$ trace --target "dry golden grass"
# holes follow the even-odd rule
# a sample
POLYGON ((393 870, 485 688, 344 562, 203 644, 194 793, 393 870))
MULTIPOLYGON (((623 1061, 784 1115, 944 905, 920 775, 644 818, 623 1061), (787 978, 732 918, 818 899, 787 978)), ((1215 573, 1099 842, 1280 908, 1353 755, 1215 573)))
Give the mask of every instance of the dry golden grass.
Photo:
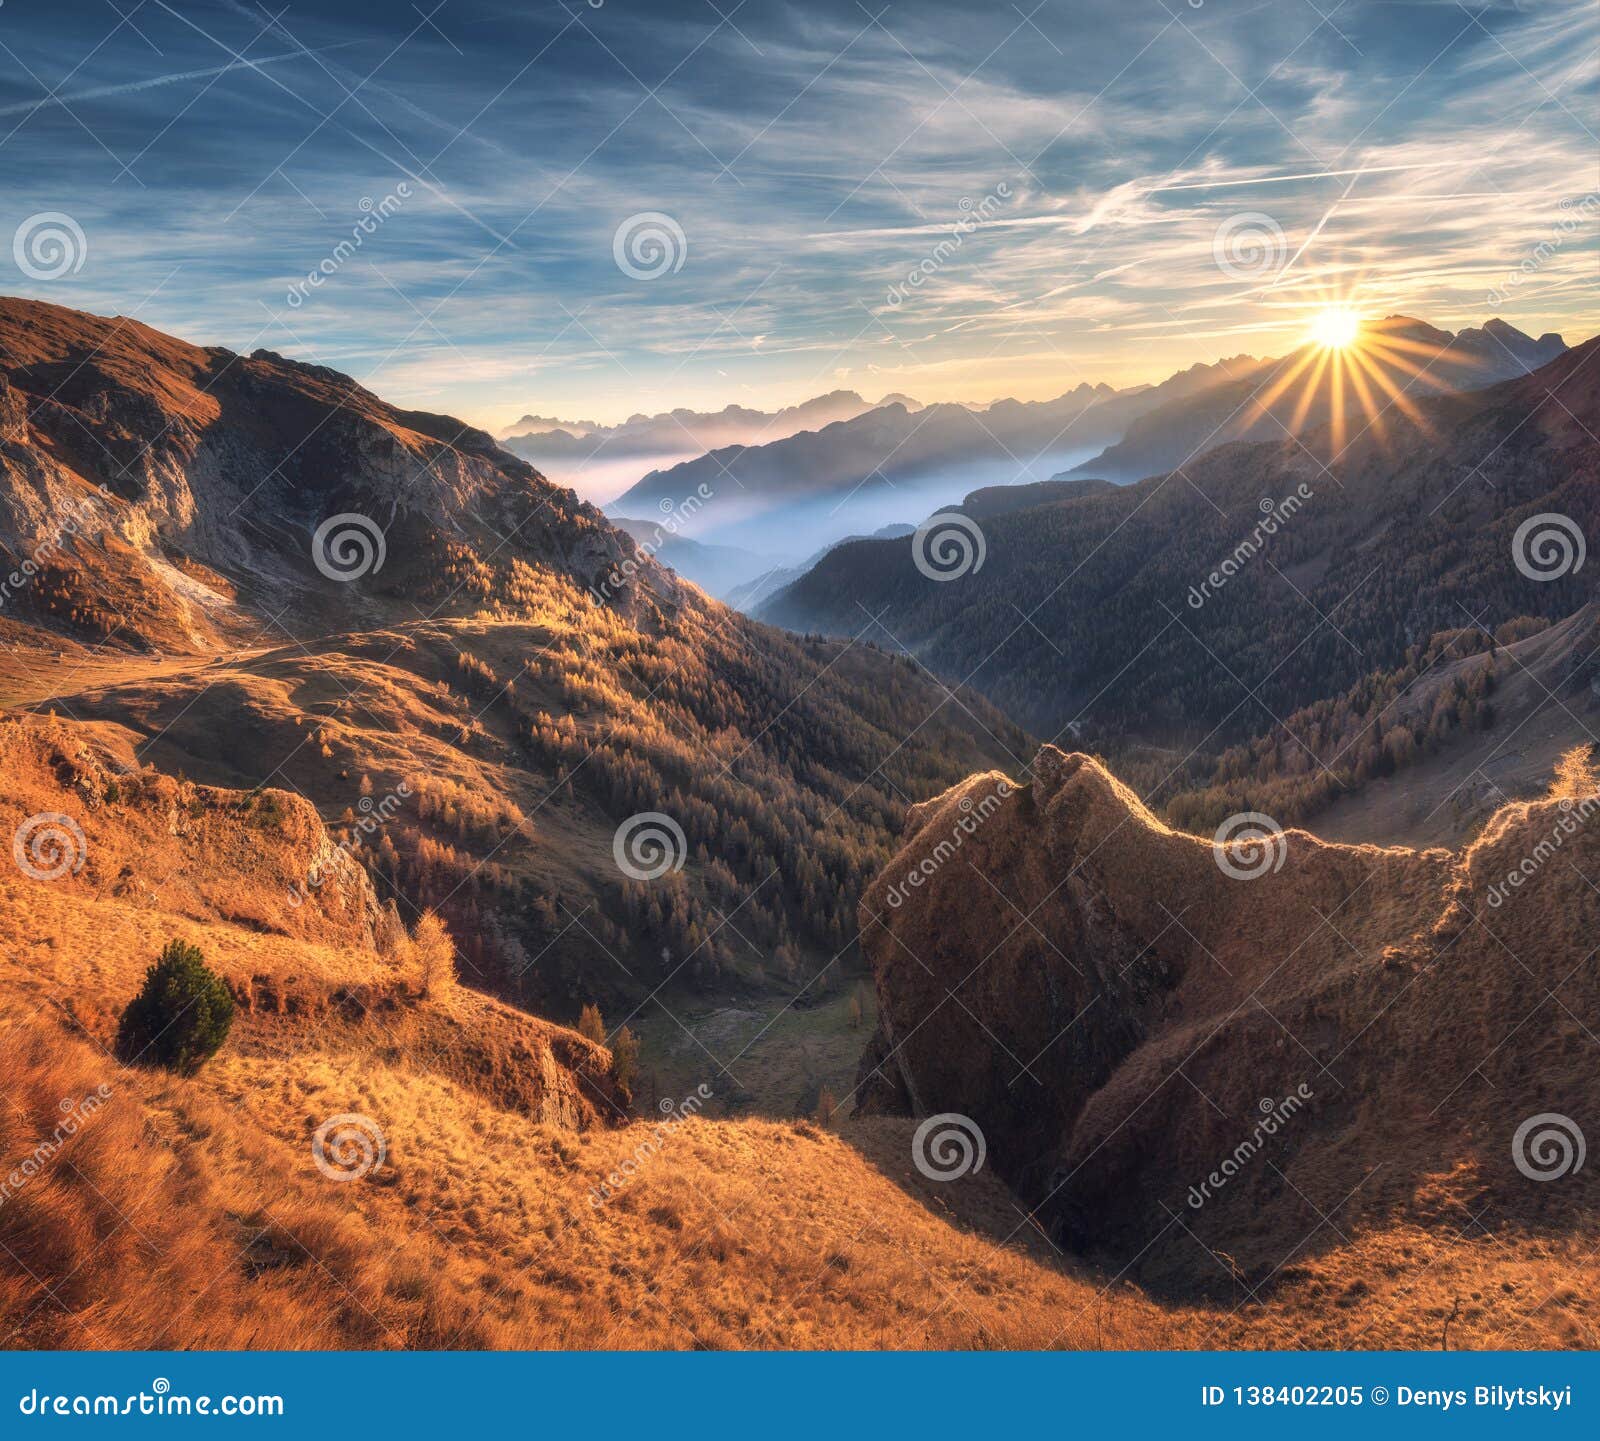
POLYGON ((109 1079, 113 1100, 0 1210, 0 1341, 12 1346, 697 1348, 1135 1348, 1213 1346, 1437 1346, 1456 1297, 1463 1301, 1452 1344, 1521 1347, 1592 1345, 1595 1266, 1568 1248, 1485 1236, 1453 1243, 1415 1227, 1370 1236, 1291 1271, 1264 1305, 1165 1306, 1056 1258, 989 1175, 936 1186, 911 1169, 911 1121, 870 1120, 829 1135, 810 1123, 685 1120, 606 1202, 591 1204, 592 1191, 655 1136, 652 1124, 578 1134, 501 1110, 440 1077, 332 1045, 314 1059, 223 1056, 192 1082, 120 1069, 83 1043, 38 1029, 27 1042, 10 1033, 0 1149, 8 1166, 52 1131, 62 1097, 81 1097, 109 1079), (353 1110, 379 1121, 389 1150, 385 1164, 358 1182, 325 1181, 311 1160, 310 1133, 326 1117, 353 1110))
MULTIPOLYGON (((308 914, 302 935, 268 934, 238 920, 237 895, 276 881, 290 854, 254 853, 226 828, 245 824, 215 796, 182 812, 212 844, 194 849, 128 801, 116 826, 97 812, 105 855, 54 883, 7 874, 0 884, 0 1317, 0 1345, 66 1347, 959 1348, 1436 1345, 1459 1297, 1451 1344, 1532 1347, 1594 1345, 1595 1264, 1575 1242, 1411 1225, 1372 1229, 1289 1265, 1273 1291, 1254 1302, 1163 1303, 1056 1253, 989 1171, 943 1186, 926 1181, 911 1164, 913 1121, 869 1118, 826 1130, 810 1122, 693 1118, 660 1134, 655 1115, 621 1126, 605 1092, 604 1049, 459 986, 424 996, 406 964, 351 943, 345 917, 308 914), (117 1015, 160 947, 174 935, 195 942, 242 1000, 225 1048, 191 1080, 119 1065, 108 1051, 117 1015), (358 1180, 335 1182, 317 1168, 312 1137, 332 1116, 366 1116, 384 1138, 385 1160, 358 1180), (173 886, 117 892, 123 849, 174 871, 173 886), (54 1145, 64 1115, 103 1084, 108 1102, 54 1145), (36 1174, 8 1181, 32 1157, 36 1174)), ((0 830, 9 833, 23 805, 67 809, 72 794, 12 750, 0 830)))
MULTIPOLYGON (((194 1082, 126 1070, 59 1032, 7 1033, 8 1078, 0 1114, 0 1153, 9 1167, 33 1151, 61 1120, 60 1102, 110 1084, 112 1099, 0 1208, 0 1340, 11 1346, 471 1347, 985 1346, 1143 1344, 1156 1340, 1158 1309, 1144 1302, 1097 1307, 1094 1287, 918 1205, 853 1147, 806 1124, 684 1122, 610 1201, 593 1206, 590 1192, 652 1133, 648 1126, 579 1134, 492 1108, 451 1083, 351 1051, 281 1062, 224 1055, 194 1082), (324 1180, 311 1158, 310 1131, 330 1115, 353 1111, 379 1120, 389 1150, 385 1164, 355 1183, 324 1180)), ((971 1183, 979 1208, 1004 1209, 1003 1190, 984 1179, 971 1183)))

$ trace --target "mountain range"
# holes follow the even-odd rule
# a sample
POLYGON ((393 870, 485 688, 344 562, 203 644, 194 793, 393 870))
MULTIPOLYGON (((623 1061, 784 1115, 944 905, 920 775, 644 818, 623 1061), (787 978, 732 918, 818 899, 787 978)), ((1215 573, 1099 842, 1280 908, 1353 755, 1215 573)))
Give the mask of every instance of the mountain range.
POLYGON ((1185 751, 1246 738, 1317 699, 1339 694, 1374 672, 1394 667, 1437 632, 1563 619, 1592 594, 1592 573, 1575 566, 1532 578, 1512 562, 1531 541, 1523 523, 1538 515, 1558 515, 1557 529, 1592 534, 1600 518, 1594 481, 1600 470, 1600 345, 1591 340, 1524 377, 1470 392, 1452 392, 1407 403, 1337 453, 1329 428, 1267 442, 1231 442, 1206 451, 1176 472, 983 521, 954 574, 928 574, 941 526, 913 539, 859 542, 832 550, 810 573, 759 607, 761 617, 801 631, 854 635, 871 615, 879 640, 902 647, 941 674, 972 684, 1041 735, 1096 737, 1108 745, 1130 735, 1185 751))
MULTIPOLYGON (((685 461, 722 447, 759 445, 856 417, 878 408, 853 391, 839 390, 770 413, 732 404, 714 413, 681 408, 653 415, 635 414, 619 424, 607 426, 590 421, 571 422, 529 414, 500 432, 499 441, 507 450, 591 496, 627 485, 645 471, 685 461)), ((911 398, 894 394, 878 404, 901 404, 914 411, 920 407, 911 398)))
MULTIPOLYGON (((713 413, 680 408, 652 415, 638 413, 610 427, 593 421, 571 421, 528 414, 497 433, 497 438, 515 452, 515 442, 548 446, 550 454, 559 455, 567 445, 572 455, 588 455, 590 450, 570 442, 591 440, 620 455, 649 454, 682 448, 685 441, 701 451, 731 444, 755 444, 847 419, 877 407, 853 391, 839 390, 769 413, 733 404, 713 413)), ((920 407, 912 398, 897 394, 887 396, 875 405, 901 404, 914 411, 920 407)))
POLYGON ((981 411, 954 404, 936 404, 914 411, 891 404, 854 418, 759 446, 729 446, 645 476, 607 507, 618 516, 684 508, 692 497, 711 497, 696 508, 689 524, 695 538, 780 553, 799 534, 825 545, 852 533, 869 533, 885 524, 912 522, 985 479, 1042 480, 1120 437, 1132 416, 1155 401, 1139 395, 1120 397, 1108 387, 1084 385, 1049 402, 1001 401, 981 411))
POLYGON ((972 487, 1032 484, 1063 474, 1125 483, 1172 470, 1229 439, 1274 439, 1328 428, 1331 443, 1340 447, 1371 419, 1402 411, 1420 396, 1487 385, 1542 365, 1565 349, 1559 335, 1533 340, 1498 319, 1456 335, 1402 316, 1368 323, 1347 364, 1315 342, 1276 359, 1237 356, 1180 371, 1158 385, 1121 389, 1086 383, 1050 402, 999 401, 983 408, 944 404, 903 412, 890 405, 843 422, 757 446, 731 446, 646 475, 607 507, 618 516, 679 508, 696 496, 711 496, 685 523, 697 539, 781 553, 786 537, 801 531, 828 543, 893 522, 911 522, 958 501, 972 487))
POLYGON ((1271 440, 1327 428, 1329 443, 1338 451, 1362 428, 1426 395, 1478 388, 1534 370, 1556 358, 1567 347, 1559 335, 1547 334, 1535 340, 1499 319, 1453 334, 1405 316, 1365 322, 1347 362, 1314 342, 1278 359, 1261 361, 1195 394, 1178 396, 1134 418, 1120 441, 1078 467, 1075 472, 1125 483, 1176 469, 1206 450, 1233 440, 1271 440))

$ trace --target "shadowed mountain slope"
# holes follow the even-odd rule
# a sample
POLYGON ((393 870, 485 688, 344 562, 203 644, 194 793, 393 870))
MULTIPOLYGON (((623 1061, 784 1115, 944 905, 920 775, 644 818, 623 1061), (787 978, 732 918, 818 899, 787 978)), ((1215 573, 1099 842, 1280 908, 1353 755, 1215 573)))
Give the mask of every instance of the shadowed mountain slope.
POLYGON ((1183 748, 1241 740, 1316 699, 1341 693, 1373 671, 1399 666, 1411 645, 1470 623, 1493 629, 1522 615, 1561 620, 1591 598, 1595 568, 1560 567, 1559 535, 1518 531, 1536 516, 1552 514, 1591 537, 1600 533, 1600 343, 1591 340, 1530 375, 1482 390, 1424 399, 1358 440, 1329 468, 1299 441, 1222 446, 1174 473, 1066 504, 1030 509, 984 523, 982 564, 934 578, 916 564, 914 539, 859 543, 829 554, 805 577, 760 607, 761 617, 799 630, 854 634, 864 613, 878 618, 885 635, 937 670, 971 684, 1042 735, 1131 736, 1183 748), (1555 552, 1532 558, 1528 544, 1556 542, 1555 552))

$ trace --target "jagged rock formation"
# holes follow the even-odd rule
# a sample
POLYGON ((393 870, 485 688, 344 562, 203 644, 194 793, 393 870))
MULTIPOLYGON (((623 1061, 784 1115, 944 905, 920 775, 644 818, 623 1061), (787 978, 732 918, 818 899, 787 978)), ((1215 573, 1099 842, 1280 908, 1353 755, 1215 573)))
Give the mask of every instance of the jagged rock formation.
POLYGON ((1529 1173, 1560 1166, 1550 1123, 1518 1133, 1529 1118, 1557 1114, 1577 1130, 1598 1112, 1594 1033, 1600 1028, 1600 970, 1594 952, 1600 893, 1600 798, 1508 805, 1463 852, 1330 845, 1301 830, 1223 845, 1169 829, 1095 759, 1044 747, 1027 786, 982 774, 912 811, 903 848, 864 895, 860 929, 875 972, 883 1022, 861 1069, 865 1110, 965 1113, 983 1128, 993 1160, 1059 1239, 1135 1267, 1153 1284, 1232 1286, 1234 1265, 1252 1288, 1269 1280, 1300 1247, 1320 1248, 1380 1214, 1462 1226, 1564 1224, 1593 1194, 1587 1169, 1546 1185, 1529 1173))

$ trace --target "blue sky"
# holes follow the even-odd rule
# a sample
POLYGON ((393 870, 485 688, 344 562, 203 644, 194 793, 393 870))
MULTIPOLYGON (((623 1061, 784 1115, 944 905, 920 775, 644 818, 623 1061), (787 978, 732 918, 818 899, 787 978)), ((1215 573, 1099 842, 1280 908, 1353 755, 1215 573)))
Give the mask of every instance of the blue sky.
POLYGON ((527 411, 603 421, 675 405, 782 404, 837 387, 934 399, 1053 396, 1084 379, 1128 383, 1240 351, 1277 354, 1302 338, 1309 312, 1336 299, 1373 314, 1402 310, 1453 328, 1499 313, 1526 329, 1593 334, 1600 309, 1600 7, 1589 0, 1490 6, 1345 0, 1024 0, 1019 4, 609 0, 257 5, 243 0, 8 0, 0 8, 0 242, 1 290, 139 319, 203 343, 271 348, 347 370, 389 398, 498 426, 527 411), (26 242, 60 213, 83 234, 82 264, 56 276, 26 242))

